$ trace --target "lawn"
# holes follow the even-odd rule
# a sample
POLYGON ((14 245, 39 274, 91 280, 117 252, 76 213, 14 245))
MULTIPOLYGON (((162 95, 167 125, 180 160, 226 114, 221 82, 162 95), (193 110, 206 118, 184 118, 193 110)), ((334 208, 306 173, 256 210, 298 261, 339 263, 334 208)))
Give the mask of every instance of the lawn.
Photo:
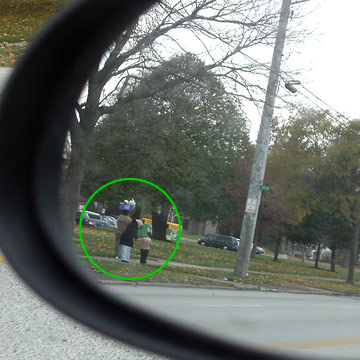
MULTIPOLYGON (((222 251, 212 248, 206 248, 206 252, 201 246, 184 243, 180 243, 179 247, 171 261, 202 266, 216 267, 233 268, 236 256, 236 252, 226 251, 222 251)), ((90 256, 99 256, 114 257, 114 239, 115 233, 110 231, 94 228, 82 227, 82 236, 85 247, 90 256)), ((167 260, 174 250, 175 246, 175 242, 166 242, 153 240, 150 252, 149 258, 167 260)), ((74 234, 75 245, 78 251, 82 252, 77 228, 74 234)), ((138 251, 140 244, 136 242, 135 247, 132 253, 132 258, 138 259, 138 251)))
MULTIPOLYGON (((230 287, 234 287, 234 282, 230 281, 224 284, 223 279, 223 272, 219 271, 188 268, 182 268, 174 266, 166 266, 164 269, 149 277, 142 279, 141 282, 166 283, 176 283, 186 285, 218 285, 216 284, 226 285, 230 287)), ((116 277, 117 276, 124 278, 134 278, 149 274, 158 269, 158 266, 153 265, 127 264, 116 262, 111 262, 97 259, 96 264, 103 269, 116 277)), ((89 267, 98 274, 102 273, 93 266, 89 267)), ((87 259, 80 259, 83 263, 88 265, 87 259)))
POLYGON ((30 42, 33 38, 44 25, 68 0, 0 0, 0 66, 14 66, 17 57, 24 51, 27 42, 30 42))
POLYGON ((204 236, 198 235, 182 234, 182 239, 188 240, 190 241, 197 242, 197 240, 198 240, 202 237, 204 236))
POLYGON ((55 14, 68 0, 1 0, 0 5, 0 19, 1 23, 0 38, 0 42, 13 43, 25 42, 30 40, 49 18, 55 14))
MULTIPOLYGON (((320 269, 315 269, 313 262, 308 261, 303 263, 295 258, 274 262, 272 256, 257 255, 251 262, 249 269, 249 276, 245 279, 234 278, 233 271, 237 253, 185 243, 181 243, 172 261, 191 265, 211 267, 215 269, 207 269, 192 267, 180 267, 169 264, 160 272, 141 281, 154 282, 191 284, 193 285, 222 283, 224 285, 233 286, 237 283, 253 284, 259 287, 282 288, 293 288, 300 289, 311 288, 324 289, 348 293, 360 293, 360 272, 356 268, 354 285, 345 284, 347 269, 338 267, 335 273, 329 271, 329 264, 320 263, 320 269)), ((114 258, 114 239, 115 233, 111 231, 86 227, 82 227, 82 235, 85 247, 91 257, 97 256, 114 258)), ((96 259, 96 264, 113 275, 129 278, 141 276, 153 272, 159 266, 134 264, 125 264, 118 261, 108 261, 96 259)), ((154 240, 149 255, 149 260, 167 260, 174 249, 176 243, 154 240)), ((84 255, 80 244, 78 230, 74 231, 74 245, 78 253, 84 255)), ((131 259, 139 259, 140 244, 136 243, 131 254, 131 259)), ((83 258, 83 262, 89 264, 88 260, 83 258)))

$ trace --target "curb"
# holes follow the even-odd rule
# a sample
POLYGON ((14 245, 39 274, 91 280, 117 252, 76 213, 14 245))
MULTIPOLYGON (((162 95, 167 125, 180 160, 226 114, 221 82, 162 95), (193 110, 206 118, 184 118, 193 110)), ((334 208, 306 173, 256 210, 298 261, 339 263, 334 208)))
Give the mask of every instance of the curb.
MULTIPOLYGON (((136 286, 148 286, 188 288, 218 289, 227 290, 258 291, 269 292, 288 293, 309 294, 316 295, 339 296, 355 297, 359 298, 360 294, 354 293, 345 293, 314 288, 304 286, 302 289, 290 288, 269 288, 256 285, 235 283, 235 282, 198 276, 197 277, 216 283, 216 285, 197 285, 189 284, 167 283, 157 283, 136 281, 131 281, 100 278, 99 274, 97 280, 100 284, 113 286, 117 285, 136 286)), ((194 265, 171 262, 167 266, 191 267, 227 271, 232 271, 231 269, 225 268, 216 268, 194 265)), ((148 264, 161 266, 165 261, 160 261, 148 260, 148 264)), ((96 258, 109 261, 114 261, 114 259, 109 257, 99 257, 95 256, 92 258, 96 259, 96 258)), ((132 260, 131 263, 137 264, 139 260, 132 260)), ((256 271, 249 271, 249 273, 259 273, 256 271)), ((81 257, 87 257, 83 255, 78 255, 81 257)))
POLYGON ((229 290, 252 291, 270 292, 279 293, 287 293, 308 294, 315 295, 338 296, 345 296, 360 297, 360 295, 354 294, 349 294, 329 291, 325 290, 309 288, 305 289, 298 289, 282 288, 278 289, 272 288, 260 287, 256 285, 243 284, 239 284, 222 280, 218 280, 214 279, 206 278, 208 280, 213 281, 217 283, 221 283, 223 282, 228 284, 227 286, 219 284, 215 285, 195 285, 189 284, 167 283, 136 282, 120 280, 112 280, 98 279, 98 282, 103 285, 114 286, 121 285, 137 287, 144 286, 164 287, 175 288, 195 288, 219 290, 229 290))

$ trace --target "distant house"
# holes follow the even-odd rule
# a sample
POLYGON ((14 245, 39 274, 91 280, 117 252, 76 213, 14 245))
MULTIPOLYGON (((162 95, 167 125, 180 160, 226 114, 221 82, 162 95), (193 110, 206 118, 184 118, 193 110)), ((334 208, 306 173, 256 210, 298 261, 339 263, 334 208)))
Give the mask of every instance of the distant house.
POLYGON ((87 200, 87 199, 80 195, 78 203, 78 207, 77 210, 82 210, 84 207, 87 200))
MULTIPOLYGON (((189 219, 189 218, 182 217, 181 220, 181 224, 183 228, 182 231, 183 234, 196 235, 202 235, 213 234, 217 233, 218 224, 210 221, 197 222, 197 221, 189 219)), ((174 209, 171 208, 169 212, 168 221, 174 223, 178 223, 177 217, 175 213, 174 209)))
POLYGON ((183 229, 183 234, 197 235, 201 235, 203 236, 209 234, 213 234, 217 233, 217 230, 218 226, 216 222, 215 224, 210 221, 198 222, 194 220, 187 219, 183 219, 182 223, 183 229))

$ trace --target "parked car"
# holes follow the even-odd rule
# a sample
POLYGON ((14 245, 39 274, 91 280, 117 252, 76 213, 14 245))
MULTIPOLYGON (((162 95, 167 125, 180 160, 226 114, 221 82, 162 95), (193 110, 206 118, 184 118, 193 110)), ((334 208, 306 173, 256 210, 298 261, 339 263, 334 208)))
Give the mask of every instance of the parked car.
MULTIPOLYGON (((256 254, 265 254, 265 251, 262 247, 256 246, 256 254)), ((252 244, 252 250, 254 245, 255 244, 252 244)))
POLYGON ((257 245, 256 250, 256 254, 265 254, 265 250, 261 247, 258 247, 257 245))
POLYGON ((212 234, 198 240, 198 244, 205 246, 219 248, 221 248, 226 250, 230 250, 237 251, 238 248, 240 244, 240 239, 230 236, 216 234, 212 234))
MULTIPOLYGON (((105 226, 106 222, 103 216, 97 213, 89 211, 85 211, 83 216, 82 223, 83 224, 96 227, 101 227, 105 226)), ((79 209, 76 214, 76 218, 75 219, 76 223, 79 223, 81 214, 83 212, 79 209)))
POLYGON ((87 213, 88 217, 89 217, 89 221, 93 222, 94 223, 96 227, 104 227, 106 223, 105 219, 104 218, 101 214, 89 211, 84 212, 87 213))
MULTIPOLYGON (((89 218, 86 212, 85 212, 82 220, 82 224, 89 225, 89 218)), ((75 220, 77 224, 79 224, 82 211, 80 210, 79 210, 76 212, 76 216, 75 220)))
POLYGON ((104 216, 103 218, 105 222, 105 223, 104 227, 113 229, 117 229, 117 220, 110 216, 104 216))
POLYGON ((116 226, 117 224, 117 222, 118 216, 113 215, 109 215, 111 216, 107 216, 110 217, 115 223, 116 226))

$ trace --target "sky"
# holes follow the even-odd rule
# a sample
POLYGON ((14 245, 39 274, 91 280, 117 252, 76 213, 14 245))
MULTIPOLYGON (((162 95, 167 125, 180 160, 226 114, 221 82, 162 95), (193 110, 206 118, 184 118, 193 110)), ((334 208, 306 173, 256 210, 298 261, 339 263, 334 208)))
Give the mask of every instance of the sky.
MULTIPOLYGON (((310 0, 308 8, 312 8, 312 12, 303 19, 305 26, 313 32, 305 41, 299 44, 297 49, 299 53, 290 56, 290 64, 286 64, 287 69, 293 69, 302 68, 301 74, 296 77, 306 88, 333 108, 350 119, 360 118, 360 100, 359 96, 360 80, 360 52, 359 39, 360 29, 359 24, 360 0, 310 0)), ((248 113, 251 123, 251 140, 256 140, 260 119, 259 114, 249 106, 248 113)), ((294 101, 316 107, 299 93, 292 95, 294 101)), ((329 108, 311 95, 299 85, 298 89, 317 104, 326 109, 329 108)), ((276 105, 281 105, 281 101, 277 98, 276 105)), ((299 5, 294 5, 294 11, 299 5)), ((284 94, 284 90, 280 91, 284 94)))

